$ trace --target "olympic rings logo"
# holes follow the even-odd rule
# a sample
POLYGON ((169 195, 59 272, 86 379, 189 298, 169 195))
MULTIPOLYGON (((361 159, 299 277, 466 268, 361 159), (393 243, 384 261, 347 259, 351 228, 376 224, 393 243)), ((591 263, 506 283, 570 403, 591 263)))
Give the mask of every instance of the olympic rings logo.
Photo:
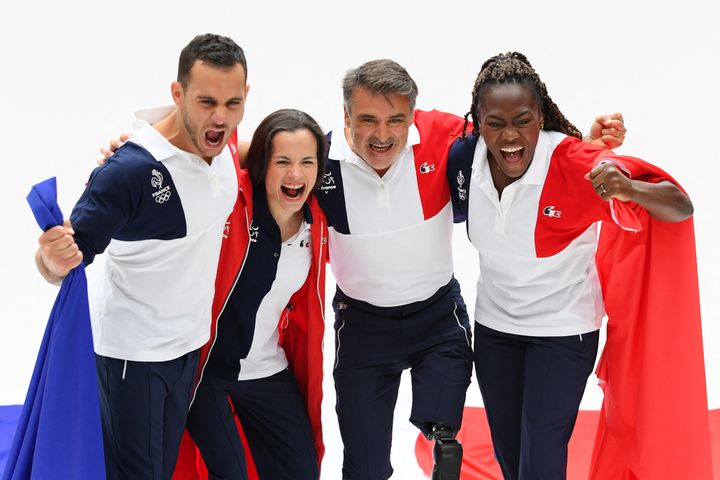
POLYGON ((171 191, 170 186, 165 186, 165 187, 158 191, 152 194, 153 198, 154 198, 155 202, 161 204, 166 202, 171 196, 171 191))

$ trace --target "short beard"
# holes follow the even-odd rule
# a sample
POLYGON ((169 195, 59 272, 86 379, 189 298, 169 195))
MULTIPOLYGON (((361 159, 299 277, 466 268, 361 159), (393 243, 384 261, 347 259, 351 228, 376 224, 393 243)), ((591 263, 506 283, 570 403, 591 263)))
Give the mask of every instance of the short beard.
POLYGON ((198 145, 197 140, 197 131, 194 125, 193 125, 182 107, 180 107, 179 110, 184 127, 192 144, 196 149, 200 156, 203 157, 201 145, 198 145))

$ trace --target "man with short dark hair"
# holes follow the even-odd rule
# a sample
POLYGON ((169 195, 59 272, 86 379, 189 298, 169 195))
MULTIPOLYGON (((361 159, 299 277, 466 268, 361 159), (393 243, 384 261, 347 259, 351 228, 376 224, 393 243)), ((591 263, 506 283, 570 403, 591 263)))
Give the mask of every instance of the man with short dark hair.
POLYGON ((208 34, 195 37, 181 52, 177 80, 170 85, 174 105, 136 111, 134 136, 111 158, 91 174, 88 184, 65 225, 50 229, 40 237, 36 261, 39 271, 49 282, 58 283, 80 262, 91 263, 96 255, 108 249, 105 272, 96 295, 90 300, 101 403, 107 479, 171 479, 187 413, 199 349, 208 339, 216 269, 225 222, 234 205, 238 190, 236 168, 226 143, 243 116, 248 87, 246 83, 246 61, 242 49, 229 38, 208 34))

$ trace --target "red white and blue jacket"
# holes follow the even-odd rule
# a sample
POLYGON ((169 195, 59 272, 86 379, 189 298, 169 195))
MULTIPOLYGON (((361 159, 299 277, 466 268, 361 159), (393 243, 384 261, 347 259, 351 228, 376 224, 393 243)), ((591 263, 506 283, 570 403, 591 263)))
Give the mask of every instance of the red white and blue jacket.
MULTIPOLYGON (((321 421, 322 383, 322 342, 324 331, 324 305, 325 271, 327 260, 327 219, 312 195, 307 201, 313 221, 311 225, 311 241, 312 259, 307 279, 304 284, 291 298, 278 323, 280 342, 299 387, 301 395, 305 398, 319 464, 324 454, 321 421)), ((248 172, 237 167, 239 192, 233 211, 226 224, 215 285, 215 294, 212 311, 211 339, 201 350, 198 371, 197 385, 201 381, 218 328, 218 322, 243 270, 250 246, 250 222, 253 217, 252 186, 248 172)), ((173 480, 207 479, 207 473, 200 454, 185 431, 173 480)), ((250 479, 257 478, 247 442, 238 423, 245 450, 250 479)), ((234 147, 236 140, 234 135, 229 143, 237 161, 234 147)))

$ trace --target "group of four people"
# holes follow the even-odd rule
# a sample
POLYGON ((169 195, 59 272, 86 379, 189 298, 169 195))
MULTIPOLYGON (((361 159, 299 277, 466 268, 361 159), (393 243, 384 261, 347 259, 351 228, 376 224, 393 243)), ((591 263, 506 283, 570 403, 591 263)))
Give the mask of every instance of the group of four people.
POLYGON ((228 38, 209 34, 195 37, 181 53, 177 81, 172 84, 173 107, 136 111, 134 136, 93 173, 67 224, 44 232, 35 260, 47 280, 58 282, 74 267, 107 250, 106 270, 97 296, 91 302, 108 478, 180 478, 197 465, 185 455, 197 446, 210 478, 243 479, 254 469, 261 479, 317 479, 324 450, 320 422, 325 265, 329 259, 338 286, 334 300, 336 410, 344 448, 343 479, 388 479, 393 473, 390 461, 393 415, 402 371, 410 369, 412 381, 411 421, 429 438, 458 433, 474 361, 497 456, 506 479, 564 478, 569 440, 582 394, 596 356, 603 301, 594 261, 598 221, 621 223, 616 204, 628 201, 663 221, 680 222, 692 214, 692 203, 676 185, 664 178, 633 180, 639 160, 616 155, 603 147, 621 145, 624 128, 621 118, 597 117, 591 144, 581 142, 579 131, 562 115, 524 55, 501 54, 485 62, 474 86, 469 121, 447 113, 415 110, 417 85, 403 68, 391 60, 375 60, 347 72, 343 82, 345 124, 325 136, 311 116, 296 110, 280 110, 262 120, 249 145, 237 141, 235 130, 242 118, 247 94, 247 67, 242 49, 228 38), (474 353, 469 319, 453 269, 451 241, 453 219, 467 222, 468 236, 479 252, 481 276, 477 288, 474 353), (178 463, 177 454, 185 427, 186 435, 178 463))

